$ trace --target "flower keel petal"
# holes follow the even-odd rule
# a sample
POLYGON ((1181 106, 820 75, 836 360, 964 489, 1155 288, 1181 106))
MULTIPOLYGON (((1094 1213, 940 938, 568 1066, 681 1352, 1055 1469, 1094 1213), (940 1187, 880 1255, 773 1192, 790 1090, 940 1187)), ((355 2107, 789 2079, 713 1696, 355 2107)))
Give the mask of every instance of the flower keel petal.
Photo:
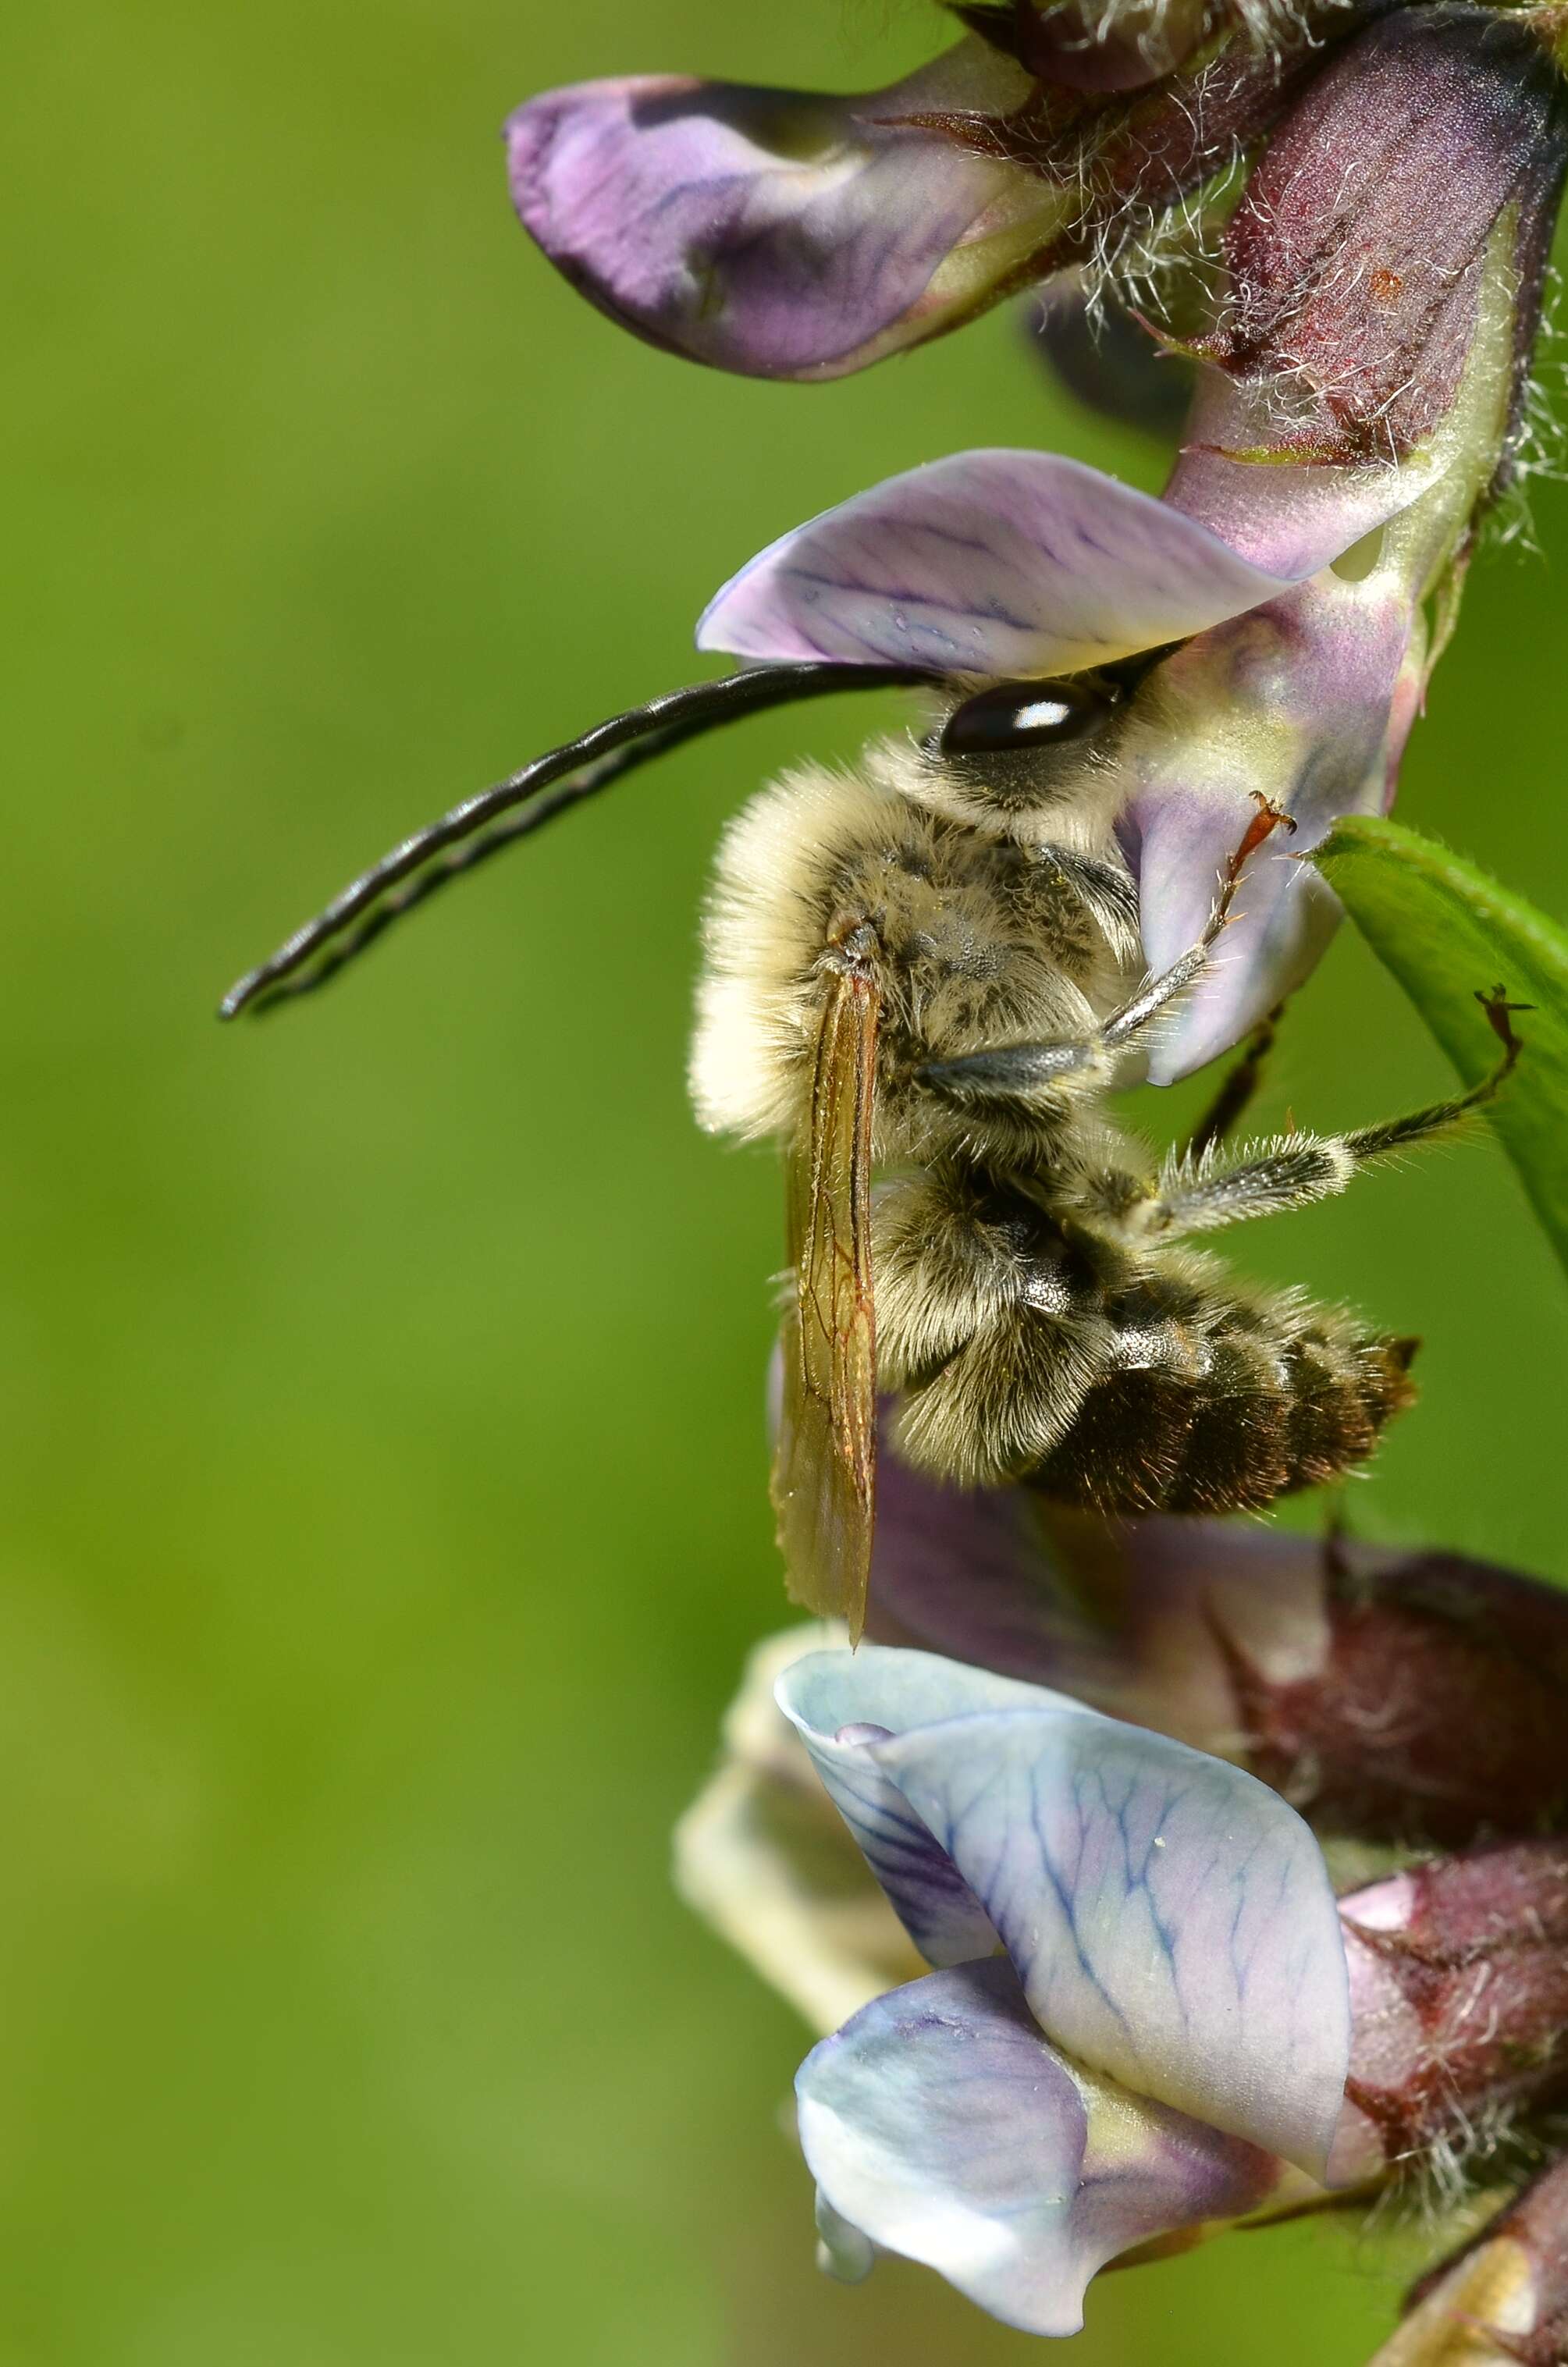
POLYGON ((995 1959, 937 1973, 871 2004, 809 2056, 797 2079, 801 2144, 835 2221, 848 2221, 879 2246, 926 2262, 995 2316, 1029 2333, 1063 2336, 1079 2328, 1085 2284, 1104 2262, 1164 2233, 1253 2210, 1276 2183, 1279 2166, 1251 2146, 1071 2068, 1042 2038, 1010 1966, 995 1959))

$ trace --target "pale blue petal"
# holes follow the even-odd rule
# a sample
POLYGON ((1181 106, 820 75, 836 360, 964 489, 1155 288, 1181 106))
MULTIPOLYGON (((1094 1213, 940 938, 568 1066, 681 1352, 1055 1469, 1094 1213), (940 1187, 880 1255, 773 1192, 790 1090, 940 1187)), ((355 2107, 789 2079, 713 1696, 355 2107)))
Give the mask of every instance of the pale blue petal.
POLYGON ((819 1654, 787 1673, 778 1692, 829 1784, 851 1772, 858 1790, 851 1827, 931 1886, 917 1897, 951 1964, 964 1931, 996 1933, 1015 1965, 1040 2028, 1075 2056, 1142 2093, 1204 2119, 1323 2176, 1343 2094, 1351 2036, 1345 1953, 1326 1867, 1307 1826, 1279 1796, 1238 1769, 1041 1690, 919 1653, 865 1647, 858 1653, 819 1654), (857 1739, 832 1739, 844 1726, 862 1729, 857 1739))
POLYGON ((1042 2037, 1009 1965, 995 1959, 937 1973, 870 2004, 809 2056, 797 2079, 800 2141, 836 2228, 847 2222, 876 2246, 926 2262, 990 2313, 1028 2333, 1061 2336, 1079 2328, 1085 2284, 1103 2263, 1160 2234, 1253 2210, 1276 2183, 1279 2166, 1246 2144, 1071 2069, 1042 2037))
POLYGON ((1140 2092, 1206 2119, 1323 2177, 1343 2095, 1349 2049, 1349 2009, 1344 1948, 1325 1865, 1308 1828, 1283 1800, 1241 1771, 1160 1736, 1095 1716, 1068 1718, 1056 1708, 947 1720, 909 1731, 877 1748, 876 1759, 990 1913, 1043 2029, 1067 2050, 1140 2092))
POLYGON ((1382 812, 1391 799, 1404 737, 1415 716, 1421 675, 1408 660, 1416 588, 1379 572, 1360 583, 1324 573, 1274 605, 1222 627, 1173 654, 1162 669, 1161 703, 1124 753, 1131 790, 1119 826, 1138 885, 1144 954, 1153 971, 1170 966, 1199 936, 1211 909, 1218 879, 1254 815, 1253 792, 1265 793, 1296 825, 1259 848, 1244 870, 1225 932, 1205 973, 1151 1041, 1149 1080, 1165 1084, 1227 1049, 1304 980, 1334 931, 1340 907, 1305 856, 1344 815, 1382 812))
MULTIPOLYGON (((868 1648, 854 1654, 838 1650, 808 1655, 786 1670, 775 1688, 778 1705, 798 1729, 827 1789, 915 1944, 930 1963, 946 1965, 988 1953, 1001 1944, 989 1917, 948 1855, 881 1768, 877 1745, 890 1735, 927 1722, 979 1711, 1032 1705, 1056 1699, 1035 1689, 925 1654, 868 1648)), ((1083 1715, 1078 1705, 1062 1700, 1062 1711, 1083 1715)))

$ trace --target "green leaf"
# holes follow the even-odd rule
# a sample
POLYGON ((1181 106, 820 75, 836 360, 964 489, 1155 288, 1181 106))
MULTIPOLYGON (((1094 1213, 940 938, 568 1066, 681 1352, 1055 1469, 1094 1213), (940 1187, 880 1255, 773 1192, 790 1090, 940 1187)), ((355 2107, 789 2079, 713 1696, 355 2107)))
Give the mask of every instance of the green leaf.
POLYGON ((1488 1114, 1563 1265, 1568 1268, 1568 934, 1543 913, 1437 844, 1385 820, 1342 821, 1312 855, 1379 957, 1406 991, 1467 1084, 1476 1083, 1496 1064, 1497 1044, 1476 1001, 1477 991, 1505 985, 1510 1000, 1536 1006, 1516 1024, 1525 1048, 1517 1070, 1488 1114))

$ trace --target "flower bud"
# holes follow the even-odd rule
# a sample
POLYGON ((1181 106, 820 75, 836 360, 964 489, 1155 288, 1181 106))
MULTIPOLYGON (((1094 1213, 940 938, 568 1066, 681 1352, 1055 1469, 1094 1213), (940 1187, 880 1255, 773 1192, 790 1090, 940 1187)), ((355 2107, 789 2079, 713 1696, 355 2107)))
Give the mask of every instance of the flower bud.
POLYGON ((1274 131, 1233 218, 1223 244, 1230 289, 1219 328, 1202 348, 1239 384, 1261 397, 1267 445, 1327 461, 1403 458, 1450 411, 1468 365, 1488 276, 1503 270, 1517 286, 1511 352, 1515 402, 1539 319, 1545 263, 1568 157, 1568 91, 1547 47, 1555 10, 1508 12, 1442 0, 1384 17, 1344 45, 1274 131))
POLYGON ((1267 1648, 1255 1658, 1239 1635, 1216 1632, 1228 1659, 1250 1769, 1299 1801, 1304 1793, 1319 1823, 1345 1832, 1463 1847, 1483 1832, 1522 1834, 1568 1826, 1568 1768, 1562 1741, 1568 1726, 1568 1605, 1561 1592, 1494 1566, 1440 1553, 1401 1555, 1363 1548, 1324 1556, 1321 1567, 1322 1647, 1310 1666, 1269 1671, 1267 1648))
POLYGON ((1346 2108, 1336 2142, 1331 2182, 1349 2178, 1367 2160, 1394 2162, 1439 2146, 1461 2144, 1484 2117, 1550 2103, 1568 2092, 1568 1841, 1543 1839, 1417 1866, 1342 1899, 1353 2026, 1346 2108))

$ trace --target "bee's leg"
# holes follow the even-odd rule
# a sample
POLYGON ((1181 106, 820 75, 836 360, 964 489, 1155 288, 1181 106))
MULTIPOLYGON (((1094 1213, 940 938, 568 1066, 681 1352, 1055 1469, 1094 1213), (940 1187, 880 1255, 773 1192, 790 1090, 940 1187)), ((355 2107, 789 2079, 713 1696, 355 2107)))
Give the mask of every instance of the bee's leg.
POLYGON ((1296 821, 1256 790, 1253 794, 1257 811, 1221 875, 1219 892, 1201 936, 1167 970, 1145 980, 1136 994, 1105 1021, 1101 1033, 1108 1048, 1119 1051, 1131 1042, 1143 1027, 1205 969, 1211 947, 1223 930, 1248 858, 1278 828, 1293 834, 1296 821))
POLYGON ((1049 1093, 1077 1071, 1098 1072, 1136 1040, 1141 1032, 1204 971, 1213 944, 1221 933, 1246 860, 1277 827, 1295 825, 1256 792, 1258 811, 1221 876, 1219 893, 1201 937, 1165 970, 1151 977, 1094 1032, 1084 1036, 1008 1046, 926 1065, 916 1071, 916 1082, 957 1107, 1036 1106, 1040 1092, 1049 1093))
POLYGON ((1218 1092, 1185 1146, 1184 1160, 1196 1162, 1229 1136, 1254 1098, 1276 1039, 1278 1025, 1285 1005, 1278 1004, 1252 1034, 1242 1055, 1226 1074, 1218 1092))
POLYGON ((1133 1042, 1141 1031, 1203 971, 1210 948, 1224 925, 1224 899, 1221 900, 1202 938, 1165 971, 1147 980, 1136 994, 1093 1032, 1081 1036, 1009 1045, 922 1066, 915 1081, 957 1108, 1037 1107, 1040 1094, 1051 1093, 1078 1072, 1108 1076, 1111 1062, 1133 1042))
POLYGON ((1038 1108, 1040 1094, 1051 1095, 1079 1072, 1108 1082, 1112 1062, 1132 1043, 1141 1030, 1202 972, 1210 946, 1224 923, 1219 906, 1205 936, 1167 970, 1145 981, 1134 997, 1109 1016, 1097 1030, 1080 1036, 1015 1044, 926 1064, 915 1071, 915 1082, 958 1109, 1038 1108))
POLYGON ((1530 1006, 1509 1002, 1502 987, 1477 996, 1504 1050, 1496 1070, 1471 1091, 1380 1125, 1335 1136, 1291 1134, 1221 1167, 1186 1156, 1167 1167, 1156 1195, 1128 1210, 1131 1227, 1143 1233, 1178 1234, 1215 1229, 1234 1222, 1303 1206, 1343 1191, 1363 1165, 1449 1129, 1471 1113, 1492 1101, 1515 1066, 1521 1046, 1511 1026, 1511 1015, 1530 1006))

